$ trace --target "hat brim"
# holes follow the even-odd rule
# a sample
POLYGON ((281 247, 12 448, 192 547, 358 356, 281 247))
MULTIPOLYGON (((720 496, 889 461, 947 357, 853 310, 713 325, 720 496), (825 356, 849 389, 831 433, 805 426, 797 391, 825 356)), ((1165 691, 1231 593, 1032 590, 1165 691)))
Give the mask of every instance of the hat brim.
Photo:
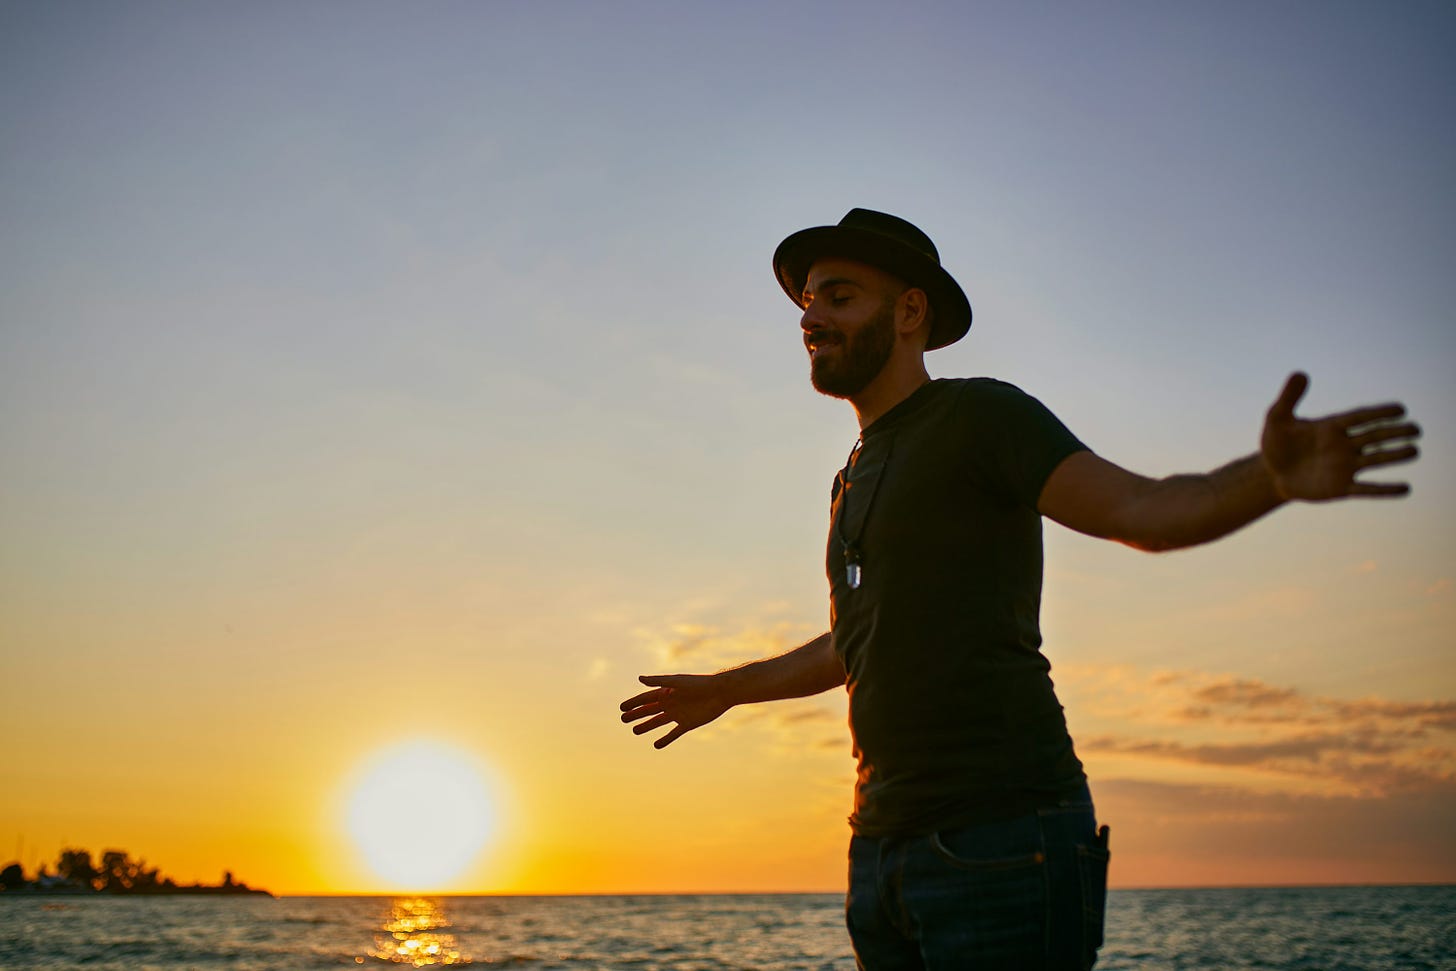
POLYGON ((882 233, 850 227, 823 226, 802 230, 787 237, 776 249, 773 259, 775 274, 785 292, 796 305, 803 307, 803 292, 810 268, 819 259, 834 257, 855 260, 881 269, 926 292, 934 313, 933 323, 925 350, 933 350, 955 342, 966 334, 972 322, 972 311, 968 300, 958 283, 940 265, 912 247, 882 233))

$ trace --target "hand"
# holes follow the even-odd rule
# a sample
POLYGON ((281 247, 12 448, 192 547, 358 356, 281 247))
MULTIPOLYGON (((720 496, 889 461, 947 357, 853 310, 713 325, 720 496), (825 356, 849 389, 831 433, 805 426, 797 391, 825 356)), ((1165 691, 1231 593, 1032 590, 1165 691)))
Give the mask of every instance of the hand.
POLYGON ((676 723, 669 732, 654 741, 654 748, 662 749, 687 732, 712 721, 733 706, 721 698, 716 677, 712 675, 655 675, 638 677, 642 684, 654 687, 621 703, 622 721, 627 724, 645 718, 650 719, 632 727, 634 734, 640 735, 670 723, 676 723))
POLYGON ((1346 497, 1397 497, 1410 492, 1407 483, 1374 483, 1358 481, 1354 476, 1368 468, 1414 460, 1419 450, 1411 443, 1421 432, 1415 423, 1394 423, 1405 415, 1404 407, 1395 403, 1367 407, 1317 419, 1298 419, 1293 410, 1309 386, 1308 376, 1298 372, 1291 375, 1280 395, 1268 411, 1260 443, 1263 461, 1281 498, 1322 501, 1346 497))

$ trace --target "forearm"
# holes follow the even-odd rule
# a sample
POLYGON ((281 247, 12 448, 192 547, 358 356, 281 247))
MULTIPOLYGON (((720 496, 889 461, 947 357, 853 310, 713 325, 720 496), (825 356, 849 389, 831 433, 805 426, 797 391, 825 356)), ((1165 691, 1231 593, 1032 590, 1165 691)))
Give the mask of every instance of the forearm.
POLYGON ((845 671, 832 645, 830 636, 827 632, 797 648, 779 656, 752 662, 714 675, 723 698, 731 705, 745 704, 809 696, 842 686, 846 681, 845 671))
POLYGON ((1239 459, 1211 472, 1154 479, 1132 473, 1085 450, 1066 458, 1048 479, 1040 499, 1039 510, 1061 524, 1088 535, 1116 540, 1138 549, 1156 551, 1179 549, 1216 540, 1263 516, 1284 502, 1259 453, 1239 459))
POLYGON ((1258 519, 1283 503, 1260 455, 1256 453, 1207 473, 1176 475, 1153 481, 1131 501, 1123 516, 1124 535, 1115 537, 1136 548, 1151 551, 1180 549, 1216 540, 1258 519))

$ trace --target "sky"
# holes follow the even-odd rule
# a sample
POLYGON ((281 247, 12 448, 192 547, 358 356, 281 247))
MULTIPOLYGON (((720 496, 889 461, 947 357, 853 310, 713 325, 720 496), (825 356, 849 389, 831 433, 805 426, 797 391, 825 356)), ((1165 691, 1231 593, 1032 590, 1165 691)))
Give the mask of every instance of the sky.
POLYGON ((1313 376, 1302 415, 1400 399, 1425 429, 1408 499, 1289 507, 1216 545, 1152 556, 1046 525, 1045 653, 1113 844, 1112 886, 1456 881, 1456 390, 1456 192, 1456 12, 1448 3, 1038 3, 0 2, 0 738, 0 860, 52 861, 62 847, 123 848, 183 881, 235 877, 285 894, 392 891, 348 825, 383 754, 420 745, 459 754, 455 769, 411 778, 420 807, 483 790, 491 821, 464 870, 421 889, 501 893, 842 890, 853 772, 843 694, 740 710, 658 752, 617 721, 642 672, 711 670, 796 647, 828 624, 823 560, 829 485, 858 433, 850 407, 812 392, 795 312, 769 269, 779 239, 862 206, 904 215, 930 234, 976 311, 968 338, 927 358, 934 377, 993 375, 1034 393, 1100 455, 1148 476, 1204 471, 1254 451, 1263 414, 1293 369, 1313 376))

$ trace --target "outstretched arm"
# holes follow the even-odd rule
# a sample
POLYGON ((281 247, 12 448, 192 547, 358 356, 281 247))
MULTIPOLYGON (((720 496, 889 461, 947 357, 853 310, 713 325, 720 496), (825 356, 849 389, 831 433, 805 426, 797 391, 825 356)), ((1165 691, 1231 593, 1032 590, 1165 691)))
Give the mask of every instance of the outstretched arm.
POLYGON ((796 649, 779 656, 750 663, 711 675, 647 675, 638 679, 652 688, 621 703, 623 723, 649 719, 633 726, 634 734, 642 734, 672 723, 672 729, 654 742, 654 748, 662 749, 688 731, 709 723, 735 705, 809 696, 843 685, 847 675, 833 648, 828 632, 796 649))
POLYGON ((1381 498, 1406 495, 1410 488, 1404 483, 1371 483, 1355 478, 1366 469, 1414 460, 1419 454, 1413 442, 1421 433, 1414 423, 1399 421, 1406 412, 1400 404, 1377 405, 1316 419, 1297 419, 1293 410, 1310 383, 1302 372, 1292 375, 1266 416, 1259 452, 1206 474, 1151 479, 1132 473, 1087 451, 1066 458, 1049 477, 1038 503, 1041 512, 1059 523, 1089 535, 1119 540, 1142 550, 1159 551, 1186 547, 1218 539, 1291 500, 1322 501, 1351 497, 1381 498))

